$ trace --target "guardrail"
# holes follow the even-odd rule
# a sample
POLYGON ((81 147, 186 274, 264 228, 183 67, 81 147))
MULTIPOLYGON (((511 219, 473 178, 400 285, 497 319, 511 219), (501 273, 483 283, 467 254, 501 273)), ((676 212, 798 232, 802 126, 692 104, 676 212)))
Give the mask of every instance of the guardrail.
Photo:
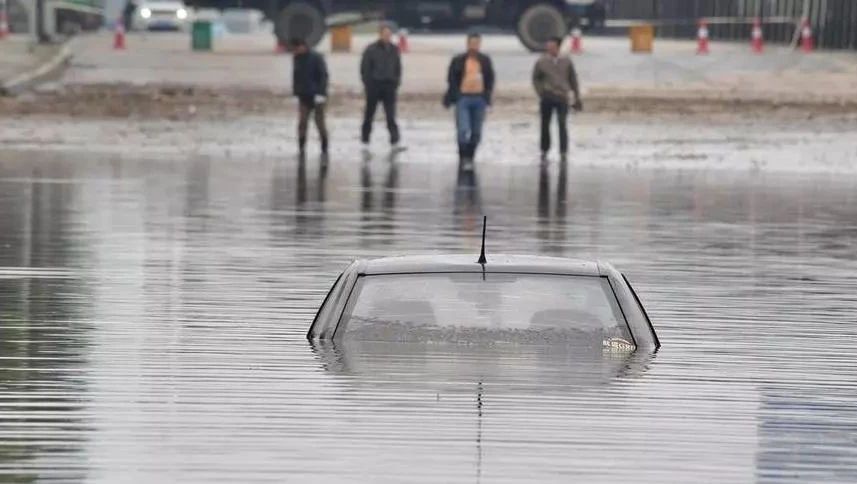
MULTIPOLYGON (((696 26, 700 20, 704 20, 710 25, 737 25, 744 24, 751 25, 755 22, 756 18, 742 17, 703 17, 691 19, 689 18, 645 19, 624 19, 608 20, 604 23, 606 27, 624 28, 642 25, 652 25, 656 27, 671 26, 696 26)), ((799 21, 798 18, 786 16, 778 16, 776 17, 767 17, 762 20, 764 24, 792 24, 796 25, 799 21)))
POLYGON ((709 23, 712 38, 724 40, 742 40, 748 37, 749 31, 744 24, 747 19, 760 18, 763 24, 765 38, 775 42, 789 42, 795 40, 796 32, 795 23, 797 19, 807 18, 814 33, 816 43, 820 48, 857 49, 857 0, 601 0, 607 8, 609 18, 640 19, 650 23, 662 22, 658 36, 688 38, 694 34, 695 28, 694 23, 700 19, 721 19, 721 21, 709 23), (743 23, 735 23, 731 21, 745 19, 743 23))

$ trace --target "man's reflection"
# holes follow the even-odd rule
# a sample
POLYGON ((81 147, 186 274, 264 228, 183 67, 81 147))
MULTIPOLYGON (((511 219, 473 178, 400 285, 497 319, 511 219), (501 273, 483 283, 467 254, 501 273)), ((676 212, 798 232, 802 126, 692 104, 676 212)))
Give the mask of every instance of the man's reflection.
MULTIPOLYGON (((327 164, 319 163, 318 175, 314 183, 308 179, 308 173, 307 162, 299 157, 297 165, 295 185, 294 187, 295 205, 291 207, 286 196, 289 192, 286 172, 287 168, 280 165, 275 166, 272 181, 271 195, 272 205, 272 213, 285 217, 293 212, 295 231, 298 235, 312 234, 318 236, 324 216, 324 204, 326 200, 327 164), (311 229, 315 226, 316 230, 311 229)), ((288 226, 290 221, 283 219, 281 226, 288 226)))
POLYGON ((551 209, 551 178, 549 166, 546 162, 540 165, 537 201, 537 214, 538 226, 537 237, 542 243, 542 250, 546 253, 552 253, 563 254, 566 241, 566 223, 568 196, 568 162, 564 160, 559 163, 557 170, 558 171, 555 203, 553 213, 551 209))
POLYGON ((296 191, 297 199, 296 201, 299 208, 308 202, 317 202, 321 206, 326 200, 326 186, 328 167, 328 163, 320 163, 319 168, 316 186, 314 192, 314 198, 310 201, 308 193, 309 186, 307 180, 307 164, 304 160, 299 160, 297 171, 297 187, 296 191))
POLYGON ((395 212, 399 187, 399 176, 400 169, 398 161, 398 152, 393 152, 386 159, 386 173, 383 185, 380 189, 376 189, 372 170, 378 170, 377 166, 373 167, 371 160, 365 160, 361 168, 361 186, 362 236, 370 243, 374 240, 376 235, 380 235, 388 243, 393 242, 395 229, 395 212))
POLYGON ((464 226, 461 228, 464 233, 474 233, 479 229, 483 214, 481 196, 477 171, 475 168, 471 169, 464 169, 459 166, 454 194, 454 213, 464 226))

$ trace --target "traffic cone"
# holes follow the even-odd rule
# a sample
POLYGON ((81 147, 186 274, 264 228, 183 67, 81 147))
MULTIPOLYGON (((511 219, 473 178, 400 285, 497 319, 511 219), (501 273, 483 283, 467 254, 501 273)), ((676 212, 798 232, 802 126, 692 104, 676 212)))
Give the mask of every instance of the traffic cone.
POLYGON ((404 54, 409 52, 409 48, 408 31, 407 29, 400 29, 398 33, 398 40, 397 45, 400 52, 404 54))
POLYGON ((123 50, 126 48, 125 39, 125 28, 123 20, 119 19, 116 23, 114 35, 114 44, 113 46, 115 50, 123 50))
POLYGON ((9 32, 9 27, 7 19, 7 15, 5 7, 5 2, 1 8, 0 6, 0 39, 3 39, 8 36, 9 32))
POLYGON ((572 54, 580 54, 583 52, 582 43, 582 30, 576 26, 571 33, 571 44, 570 49, 572 54))
POLYGON ((764 50, 764 41, 762 28, 761 21, 758 17, 754 21, 751 33, 751 43, 752 51, 756 53, 761 54, 764 50))
POLYGON ((698 44, 697 55, 706 55, 710 53, 709 46, 709 34, 708 25, 706 20, 699 20, 698 39, 698 44))
POLYGON ((814 42, 812 29, 810 24, 809 19, 805 18, 802 20, 801 35, 801 48, 803 52, 808 53, 812 52, 814 49, 814 42))

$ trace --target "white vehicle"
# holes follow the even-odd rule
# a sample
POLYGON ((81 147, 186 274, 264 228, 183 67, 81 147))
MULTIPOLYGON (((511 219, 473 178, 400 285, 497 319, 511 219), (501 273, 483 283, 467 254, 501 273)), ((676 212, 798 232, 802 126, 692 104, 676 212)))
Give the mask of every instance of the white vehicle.
POLYGON ((133 19, 133 26, 134 30, 185 30, 192 20, 192 12, 180 1, 175 1, 165 0, 163 1, 141 1, 137 7, 133 19))

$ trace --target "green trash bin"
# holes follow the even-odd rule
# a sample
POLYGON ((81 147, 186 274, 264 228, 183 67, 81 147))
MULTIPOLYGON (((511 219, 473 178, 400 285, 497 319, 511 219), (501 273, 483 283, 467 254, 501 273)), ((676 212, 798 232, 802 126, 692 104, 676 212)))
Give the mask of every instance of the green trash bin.
POLYGON ((212 50, 212 22, 207 20, 198 20, 193 22, 191 31, 192 39, 192 50, 197 51, 208 51, 212 50))

